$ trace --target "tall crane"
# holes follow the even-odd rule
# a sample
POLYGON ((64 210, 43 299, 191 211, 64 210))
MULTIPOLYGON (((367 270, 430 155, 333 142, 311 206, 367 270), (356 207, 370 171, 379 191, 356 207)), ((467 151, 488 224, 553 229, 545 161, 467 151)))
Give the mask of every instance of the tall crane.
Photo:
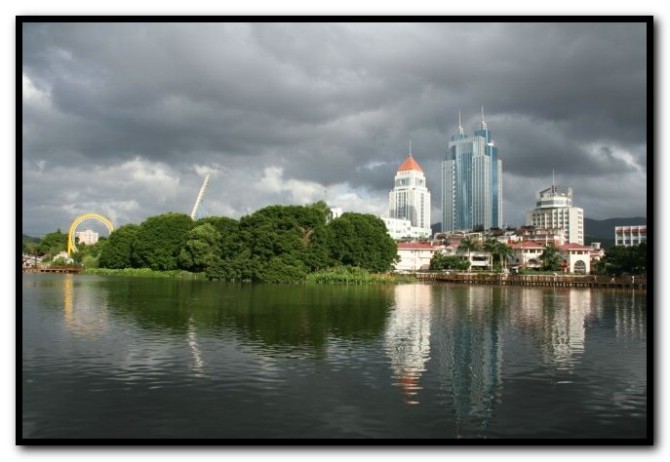
POLYGON ((200 206, 206 190, 209 179, 209 174, 207 174, 200 190, 193 208, 191 215, 192 220, 196 220, 196 215, 200 206))

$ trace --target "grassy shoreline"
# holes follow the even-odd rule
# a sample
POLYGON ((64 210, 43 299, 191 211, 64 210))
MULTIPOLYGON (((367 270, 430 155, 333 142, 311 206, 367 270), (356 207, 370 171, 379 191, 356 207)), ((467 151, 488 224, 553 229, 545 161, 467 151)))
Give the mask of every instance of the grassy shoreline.
MULTIPOLYGON (((297 281, 293 283, 318 284, 385 284, 408 283, 416 282, 415 276, 384 273, 371 273, 366 270, 359 268, 338 267, 308 274, 304 280, 297 281)), ((159 271, 146 268, 129 268, 119 269, 97 268, 89 268, 84 270, 79 274, 90 275, 130 277, 175 279, 188 280, 207 280, 205 273, 193 273, 182 270, 159 271)))
POLYGON ((205 273, 193 273, 182 270, 159 271, 148 268, 128 268, 120 269, 98 268, 89 268, 80 272, 80 274, 89 275, 114 276, 136 277, 149 278, 164 278, 190 280, 206 280, 205 273))

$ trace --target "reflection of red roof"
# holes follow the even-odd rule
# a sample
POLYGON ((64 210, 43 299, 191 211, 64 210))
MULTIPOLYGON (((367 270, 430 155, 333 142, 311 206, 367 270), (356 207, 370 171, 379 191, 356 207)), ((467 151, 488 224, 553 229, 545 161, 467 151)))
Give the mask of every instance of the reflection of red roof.
POLYGON ((398 169, 398 172, 402 171, 415 170, 420 172, 424 172, 420 166, 412 156, 411 153, 404 161, 400 166, 398 169))

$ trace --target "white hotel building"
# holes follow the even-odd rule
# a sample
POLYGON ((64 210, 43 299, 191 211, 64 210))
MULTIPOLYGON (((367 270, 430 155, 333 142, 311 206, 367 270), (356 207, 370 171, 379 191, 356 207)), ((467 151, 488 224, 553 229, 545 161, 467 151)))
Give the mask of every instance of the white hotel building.
POLYGON ((422 169, 410 153, 398 169, 395 178, 393 190, 389 192, 389 217, 382 217, 386 224, 390 235, 396 239, 404 237, 428 237, 432 235, 430 224, 431 196, 426 184, 426 180, 422 169))
POLYGON ((647 229, 646 225, 635 225, 631 226, 615 226, 615 246, 635 246, 647 240, 647 229))
POLYGON ((572 188, 552 186, 540 192, 539 197, 536 204, 536 208, 527 212, 526 224, 540 228, 558 230, 562 232, 566 243, 584 244, 584 213, 582 208, 572 207, 572 188))

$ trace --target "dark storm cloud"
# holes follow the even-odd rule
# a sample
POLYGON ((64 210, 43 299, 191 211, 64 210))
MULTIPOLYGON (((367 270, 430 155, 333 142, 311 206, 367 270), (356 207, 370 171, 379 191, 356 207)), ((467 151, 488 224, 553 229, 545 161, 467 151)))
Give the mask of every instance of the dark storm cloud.
MULTIPOLYGON (((383 213, 395 170, 407 154, 410 138, 414 155, 425 170, 435 207, 439 208, 440 165, 461 110, 466 133, 478 128, 480 106, 485 105, 488 123, 504 164, 506 190, 515 190, 508 182, 547 178, 554 168, 568 184, 589 178, 616 199, 625 192, 600 178, 620 177, 617 183, 646 182, 645 28, 638 24, 459 24, 455 23, 393 24, 334 23, 292 24, 73 24, 25 24, 23 33, 24 115, 23 157, 33 171, 23 179, 27 187, 51 174, 54 164, 84 174, 102 168, 109 179, 127 173, 128 166, 165 170, 164 178, 141 177, 137 191, 116 191, 113 182, 98 181, 101 197, 116 197, 127 205, 125 219, 137 221, 161 211, 147 195, 178 179, 185 192, 196 190, 206 169, 219 172, 210 187, 213 201, 224 209, 211 212, 238 215, 282 196, 309 201, 319 189, 340 190, 346 185, 360 198, 375 201, 383 213), (294 188, 294 193, 279 185, 273 192, 247 192, 245 201, 231 195, 231 187, 244 188, 261 181, 271 166, 271 173, 294 188), (225 177, 230 174, 249 178, 238 183, 225 177)), ((25 198, 27 208, 57 198, 77 210, 85 206, 68 201, 66 191, 76 185, 54 181, 43 182, 42 191, 25 198)), ((506 195, 506 215, 518 220, 534 201, 506 195)), ((643 195, 632 194, 618 215, 641 215, 645 204, 643 195)), ((192 196, 173 203, 187 209, 192 196)))

